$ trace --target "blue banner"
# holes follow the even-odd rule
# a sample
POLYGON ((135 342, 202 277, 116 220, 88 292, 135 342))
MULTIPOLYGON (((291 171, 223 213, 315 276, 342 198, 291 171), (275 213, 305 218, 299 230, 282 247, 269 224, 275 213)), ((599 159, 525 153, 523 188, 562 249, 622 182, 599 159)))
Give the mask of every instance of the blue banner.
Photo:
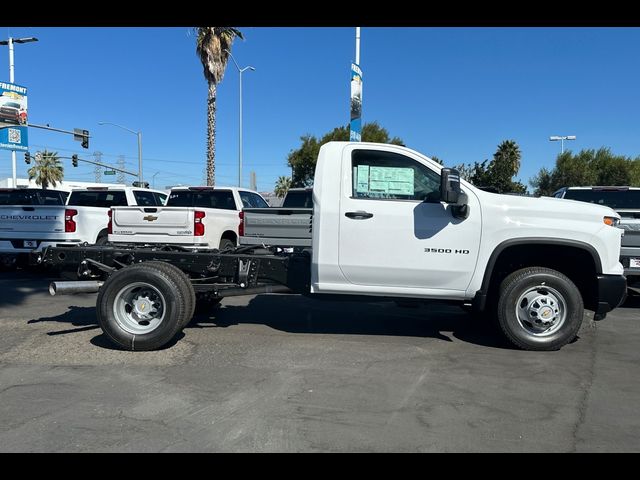
POLYGON ((27 91, 26 87, 4 82, 0 82, 0 149, 17 150, 28 151, 28 138, 27 91))
POLYGON ((351 84, 350 119, 350 141, 361 141, 361 129, 362 107, 362 72, 360 68, 357 64, 353 63, 351 65, 351 84))

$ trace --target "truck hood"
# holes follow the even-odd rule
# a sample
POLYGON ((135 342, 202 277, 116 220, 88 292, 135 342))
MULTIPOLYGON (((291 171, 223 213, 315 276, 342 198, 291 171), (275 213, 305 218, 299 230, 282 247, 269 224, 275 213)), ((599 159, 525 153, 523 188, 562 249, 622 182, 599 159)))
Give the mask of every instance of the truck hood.
POLYGON ((619 214, 609 207, 579 201, 548 197, 541 197, 537 198, 514 195, 497 194, 480 191, 476 191, 483 201, 493 205, 506 213, 508 212, 519 217, 543 217, 551 219, 559 219, 566 218, 574 220, 597 221, 601 223, 604 216, 620 218, 619 214))

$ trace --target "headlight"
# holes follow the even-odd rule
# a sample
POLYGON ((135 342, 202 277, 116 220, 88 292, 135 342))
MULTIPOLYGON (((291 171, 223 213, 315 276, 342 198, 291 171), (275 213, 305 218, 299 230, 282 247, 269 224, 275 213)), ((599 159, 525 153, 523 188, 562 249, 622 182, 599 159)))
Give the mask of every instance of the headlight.
POLYGON ((616 217, 605 216, 603 219, 604 223, 607 225, 611 226, 616 227, 619 225, 620 221, 620 219, 616 217))

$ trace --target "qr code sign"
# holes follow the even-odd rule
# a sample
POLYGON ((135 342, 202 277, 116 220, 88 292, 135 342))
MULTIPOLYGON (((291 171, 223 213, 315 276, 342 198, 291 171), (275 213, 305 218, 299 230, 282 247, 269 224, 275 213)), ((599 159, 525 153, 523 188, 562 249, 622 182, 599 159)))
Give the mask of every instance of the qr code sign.
POLYGON ((21 131, 17 129, 8 128, 8 139, 10 143, 21 143, 21 131))

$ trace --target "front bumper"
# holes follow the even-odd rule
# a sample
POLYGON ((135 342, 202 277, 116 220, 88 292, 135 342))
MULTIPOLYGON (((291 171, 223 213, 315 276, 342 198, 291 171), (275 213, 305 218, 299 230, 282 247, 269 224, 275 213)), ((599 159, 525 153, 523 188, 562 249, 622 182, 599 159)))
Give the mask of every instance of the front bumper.
POLYGON ((597 275, 597 305, 594 313, 601 314, 606 313, 616 308, 622 304, 626 297, 627 288, 626 277, 622 275, 597 275))

